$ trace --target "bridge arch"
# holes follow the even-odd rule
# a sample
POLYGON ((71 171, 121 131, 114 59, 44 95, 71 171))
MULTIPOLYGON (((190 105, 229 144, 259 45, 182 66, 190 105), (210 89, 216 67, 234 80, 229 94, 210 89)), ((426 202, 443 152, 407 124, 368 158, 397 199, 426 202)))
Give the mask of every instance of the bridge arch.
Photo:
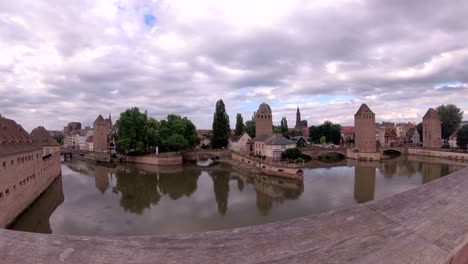
POLYGON ((387 148, 389 149, 384 149, 382 152, 383 155, 390 156, 398 156, 403 154, 403 153, 401 149, 393 148, 387 148))

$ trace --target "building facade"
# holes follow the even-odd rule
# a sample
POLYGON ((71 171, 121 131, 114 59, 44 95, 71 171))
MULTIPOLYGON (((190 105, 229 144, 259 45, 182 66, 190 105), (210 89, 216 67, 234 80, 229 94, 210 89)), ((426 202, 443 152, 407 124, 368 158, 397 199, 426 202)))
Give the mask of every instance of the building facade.
POLYGON ((45 154, 42 147, 18 124, 12 120, 4 118, 0 118, 0 211, 0 228, 5 228, 20 214, 40 196, 61 172, 60 153, 53 153, 45 154))
POLYGON ((228 149, 236 152, 240 152, 242 153, 250 151, 247 145, 248 141, 252 139, 251 138, 247 133, 244 133, 242 136, 238 137, 233 137, 229 138, 228 145, 228 149))
POLYGON ((441 120, 439 114, 431 107, 426 113, 423 118, 423 147, 428 148, 440 148, 442 145, 442 141, 441 120))
POLYGON ((366 104, 362 104, 358 111, 354 116, 355 124, 355 149, 360 152, 369 153, 374 153, 377 151, 376 144, 375 121, 375 114, 371 110, 366 104))

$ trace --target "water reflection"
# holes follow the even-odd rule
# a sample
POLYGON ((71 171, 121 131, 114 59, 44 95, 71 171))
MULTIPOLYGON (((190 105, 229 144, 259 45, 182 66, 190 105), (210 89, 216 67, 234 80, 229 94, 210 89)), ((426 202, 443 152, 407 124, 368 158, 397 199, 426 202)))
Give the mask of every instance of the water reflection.
POLYGON ((150 207, 152 205, 157 205, 161 199, 161 195, 158 190, 158 178, 154 174, 139 170, 129 169, 116 169, 117 183, 113 189, 113 193, 121 193, 120 201, 120 205, 125 211, 141 215, 145 209, 150 207))
POLYGON ((47 234, 51 234, 52 230, 49 221, 50 217, 57 207, 64 201, 64 197, 62 185, 62 177, 57 177, 51 185, 17 220, 9 229, 20 231, 42 233, 47 234))
POLYGON ((113 167, 104 167, 78 161, 64 163, 62 167, 63 182, 55 183, 13 227, 17 229, 38 232, 80 235, 150 235, 198 232, 273 222, 327 211, 390 196, 436 179, 462 168, 467 165, 451 161, 444 161, 410 156, 372 163, 347 160, 334 167, 326 163, 327 168, 309 168, 304 171, 304 181, 240 172, 228 165, 215 162, 207 167, 201 167, 196 164, 171 167, 160 167, 148 165, 120 165, 113 167), (64 193, 66 198, 62 204, 64 193))
POLYGON ((370 201, 374 199, 375 183, 376 172, 376 168, 369 166, 370 167, 363 166, 355 167, 354 195, 355 200, 359 203, 364 203, 370 201))

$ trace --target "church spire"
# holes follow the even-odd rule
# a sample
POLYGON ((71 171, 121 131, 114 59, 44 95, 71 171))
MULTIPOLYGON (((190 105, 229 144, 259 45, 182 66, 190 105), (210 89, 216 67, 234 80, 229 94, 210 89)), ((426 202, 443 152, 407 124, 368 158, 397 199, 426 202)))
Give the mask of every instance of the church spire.
POLYGON ((301 116, 299 108, 299 106, 297 106, 296 119, 296 125, 300 125, 299 124, 301 121, 301 116))

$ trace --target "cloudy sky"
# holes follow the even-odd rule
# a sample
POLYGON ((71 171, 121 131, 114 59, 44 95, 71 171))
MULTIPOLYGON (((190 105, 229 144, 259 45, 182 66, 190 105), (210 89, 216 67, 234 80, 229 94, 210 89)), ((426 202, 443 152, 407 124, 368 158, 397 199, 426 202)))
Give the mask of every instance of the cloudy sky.
POLYGON ((416 0, 367 1, 363 0, 317 0, 313 1, 291 0, 150 0, 132 1, 128 0, 36 1, 0 1, 0 113, 19 122, 28 130, 43 124, 49 129, 62 129, 69 121, 79 121, 88 126, 100 114, 112 114, 115 120, 125 109, 135 106, 147 110, 151 116, 160 119, 171 113, 189 117, 199 128, 210 128, 216 100, 223 98, 234 127, 236 113, 240 112, 248 120, 261 102, 269 103, 273 108, 274 120, 277 124, 283 115, 288 118, 290 126, 294 124, 296 106, 300 105, 303 118, 316 125, 326 119, 343 124, 352 124, 354 114, 361 103, 366 103, 376 112, 378 121, 419 121, 429 107, 452 103, 463 109, 468 120, 468 24, 465 17, 468 12, 468 1, 416 0))

